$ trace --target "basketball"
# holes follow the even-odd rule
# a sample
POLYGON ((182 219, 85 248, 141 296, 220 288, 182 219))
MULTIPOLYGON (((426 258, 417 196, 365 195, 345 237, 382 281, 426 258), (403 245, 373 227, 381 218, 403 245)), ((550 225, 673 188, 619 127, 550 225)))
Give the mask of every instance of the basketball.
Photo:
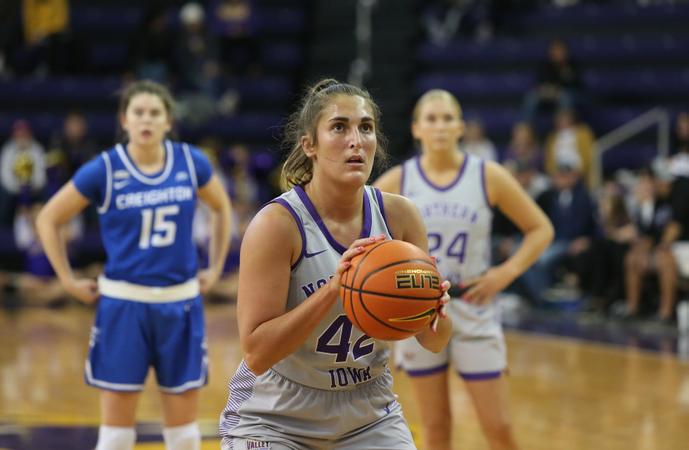
POLYGON ((413 244, 398 240, 387 240, 376 244, 365 247, 365 252, 351 259, 351 265, 342 275, 340 292, 344 310, 351 322, 370 337, 382 340, 400 340, 414 335, 430 325, 437 313, 438 302, 442 295, 440 276, 430 256, 413 244))

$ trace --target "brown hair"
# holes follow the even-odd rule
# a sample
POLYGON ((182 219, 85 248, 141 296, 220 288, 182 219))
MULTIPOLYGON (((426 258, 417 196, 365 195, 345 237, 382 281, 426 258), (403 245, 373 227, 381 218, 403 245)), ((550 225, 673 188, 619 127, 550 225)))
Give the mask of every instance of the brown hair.
POLYGON ((386 150, 387 141, 380 128, 380 122, 381 114, 380 109, 366 90, 346 83, 341 83, 334 79, 323 79, 308 88, 297 111, 291 115, 285 127, 283 146, 290 149, 283 166, 280 184, 283 189, 287 190, 297 185, 303 186, 309 182, 313 175, 313 162, 304 152, 301 143, 301 138, 306 135, 310 136, 315 144, 317 137, 317 125, 323 111, 332 102, 335 97, 340 95, 351 96, 358 96, 364 99, 373 112, 377 142, 374 164, 378 167, 384 166, 387 162, 388 156, 386 150))
POLYGON ((136 95, 142 93, 148 93, 159 97, 163 103, 167 113, 172 121, 175 115, 176 104, 169 90, 162 84, 149 80, 142 80, 133 82, 125 87, 120 94, 120 99, 118 111, 119 114, 124 114, 132 98, 136 95))
POLYGON ((415 123, 418 118, 422 105, 428 101, 432 100, 441 99, 447 100, 454 105, 461 120, 462 114, 462 109, 460 103, 454 95, 448 91, 441 89, 432 89, 423 94, 417 101, 413 110, 412 119, 415 123))
MULTIPOLYGON (((120 91, 119 96, 120 97, 118 111, 118 116, 124 115, 133 97, 142 93, 147 93, 157 96, 162 101, 171 123, 174 119, 176 110, 176 104, 173 97, 168 88, 161 84, 150 80, 140 80, 128 84, 125 88, 120 91)), ((127 134, 125 130, 120 130, 117 136, 119 140, 126 140, 127 134)), ((174 133, 168 133, 173 135, 174 138, 174 133)))

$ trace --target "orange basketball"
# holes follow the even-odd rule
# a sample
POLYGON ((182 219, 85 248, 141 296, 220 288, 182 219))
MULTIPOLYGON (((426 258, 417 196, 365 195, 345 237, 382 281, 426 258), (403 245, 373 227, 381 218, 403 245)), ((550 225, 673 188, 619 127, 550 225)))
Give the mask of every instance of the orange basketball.
POLYGON ((340 294, 345 312, 351 322, 370 337, 383 340, 399 340, 412 336, 427 327, 436 316, 439 300, 442 295, 440 286, 441 278, 431 258, 424 251, 412 244, 398 240, 388 240, 365 247, 366 251, 352 259, 350 268, 342 274, 340 294))

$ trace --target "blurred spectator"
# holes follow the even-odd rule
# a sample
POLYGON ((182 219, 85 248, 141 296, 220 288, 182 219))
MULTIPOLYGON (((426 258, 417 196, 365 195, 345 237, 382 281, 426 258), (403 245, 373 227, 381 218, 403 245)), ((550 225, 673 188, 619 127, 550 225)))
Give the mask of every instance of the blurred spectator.
POLYGON ((177 34, 177 39, 175 43, 175 62, 176 72, 180 78, 177 86, 181 92, 179 99, 179 105, 180 118, 192 124, 200 124, 205 122, 216 113, 216 99, 220 93, 220 82, 221 72, 218 57, 218 49, 216 37, 210 33, 205 25, 205 11, 199 3, 191 2, 186 4, 180 9, 179 17, 182 28, 177 34))
POLYGON ((156 2, 152 5, 148 6, 139 27, 130 40, 128 54, 128 67, 131 73, 126 74, 126 78, 149 79, 163 83, 167 83, 172 76, 171 69, 174 63, 174 34, 170 26, 167 12, 163 4, 156 2))
POLYGON ((582 268, 582 285, 590 292, 591 296, 589 307, 596 312, 605 313, 612 304, 624 295, 624 260, 631 243, 636 238, 636 229, 626 205, 624 192, 621 186, 614 181, 608 181, 602 186, 598 212, 603 236, 595 237, 588 254, 584 259, 585 263, 582 268))
POLYGON ((483 125, 479 120, 468 120, 466 123, 466 128, 464 136, 460 144, 461 147, 464 152, 474 155, 485 160, 490 160, 495 161, 497 157, 495 146, 492 141, 485 136, 483 125))
POLYGON ((176 66, 180 79, 180 90, 198 92, 212 97, 218 94, 218 86, 220 71, 218 60, 218 49, 215 37, 209 33, 206 25, 204 8, 201 4, 194 2, 185 4, 180 10, 179 17, 182 28, 177 34, 175 53, 176 66))
POLYGON ((226 72, 243 75, 247 74, 256 75, 260 70, 258 65, 260 51, 256 34, 259 19, 255 4, 252 0, 214 0, 212 8, 212 15, 210 20, 211 28, 218 37, 219 41, 221 58, 226 72))
MULTIPOLYGON (((671 187, 669 174, 656 168, 655 173, 649 171, 640 173, 635 191, 634 220, 638 234, 625 258, 625 282, 626 304, 618 305, 615 311, 615 315, 622 318, 633 318, 639 314, 643 295, 643 283, 649 273, 658 273, 659 281, 662 277, 659 270, 669 253, 659 245, 665 229, 672 218, 672 210, 669 201, 671 187)), ((660 286, 661 296, 666 295, 663 291, 669 287, 668 283, 663 283, 661 279, 660 286)))
POLYGON ((508 160, 517 161, 521 164, 539 170, 543 170, 543 156, 539 144, 532 126, 527 122, 518 122, 513 125, 509 145, 503 156, 503 162, 508 160))
POLYGON ((0 215, 4 215, 2 218, 4 223, 13 218, 17 203, 26 203, 32 195, 41 194, 46 184, 46 169, 45 152, 43 146, 34 139, 28 122, 24 120, 18 120, 13 123, 11 137, 0 150, 0 200, 0 215))
POLYGON ((521 160, 506 160, 503 164, 513 175, 525 190, 532 198, 536 199, 544 192, 550 188, 550 179, 527 160, 521 160))
POLYGON ((537 75, 537 85, 528 92, 524 100, 523 109, 523 118, 532 123, 536 114, 542 106, 547 105, 562 109, 572 109, 576 107, 577 97, 582 86, 581 74, 577 63, 570 58, 568 46, 562 39, 556 38, 549 43, 547 59, 540 64, 537 75))
POLYGON ((555 176, 557 161, 570 155, 576 155, 580 162, 580 172, 589 189, 593 188, 596 176, 593 165, 594 139, 593 133, 589 126, 577 121, 573 110, 564 109, 557 112, 555 116, 555 129, 547 136, 545 148, 545 168, 548 175, 555 176))
POLYGON ((431 6, 427 8, 422 17, 422 24, 431 43, 442 47, 459 34, 472 37, 479 41, 488 41, 493 35, 497 0, 440 0, 442 1, 430 2, 431 6))
POLYGON ((47 189, 46 194, 51 197, 63 184, 71 178, 77 168, 96 155, 98 148, 94 140, 88 134, 88 124, 82 112, 72 111, 65 116, 62 129, 53 135, 46 158, 47 164, 47 189))
POLYGON ((581 264, 581 257, 589 247, 592 239, 597 233, 594 202, 585 186, 581 181, 581 162, 576 153, 559 155, 553 180, 553 187, 539 196, 538 202, 553 224, 555 231, 555 240, 534 266, 521 277, 525 287, 527 297, 542 303, 545 299, 543 295, 546 289, 555 283, 558 270, 563 268, 566 262, 577 272, 581 264))
POLYGON ((673 137, 672 149, 675 154, 672 157, 670 163, 670 171, 674 176, 683 177, 689 177, 689 112, 681 112, 676 119, 675 130, 673 137))

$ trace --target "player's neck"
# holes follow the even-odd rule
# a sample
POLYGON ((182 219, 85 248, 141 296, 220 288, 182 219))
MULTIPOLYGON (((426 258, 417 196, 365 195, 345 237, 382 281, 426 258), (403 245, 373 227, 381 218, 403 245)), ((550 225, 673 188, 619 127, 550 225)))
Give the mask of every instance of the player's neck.
POLYGON ((461 166, 466 156, 461 151, 453 150, 455 151, 441 152, 424 152, 421 157, 421 164, 425 171, 440 172, 451 170, 455 170, 461 166))
POLYGON ((127 146, 127 152, 132 161, 142 173, 155 173, 161 171, 165 163, 165 149, 163 144, 161 143, 149 146, 142 146, 134 144, 130 142, 127 146))
POLYGON ((314 178, 310 183, 306 185, 305 190, 311 201, 323 218, 327 217, 339 221, 346 221, 356 216, 361 214, 363 206, 363 187, 353 190, 342 189, 342 187, 331 183, 323 183, 318 178, 314 178))

